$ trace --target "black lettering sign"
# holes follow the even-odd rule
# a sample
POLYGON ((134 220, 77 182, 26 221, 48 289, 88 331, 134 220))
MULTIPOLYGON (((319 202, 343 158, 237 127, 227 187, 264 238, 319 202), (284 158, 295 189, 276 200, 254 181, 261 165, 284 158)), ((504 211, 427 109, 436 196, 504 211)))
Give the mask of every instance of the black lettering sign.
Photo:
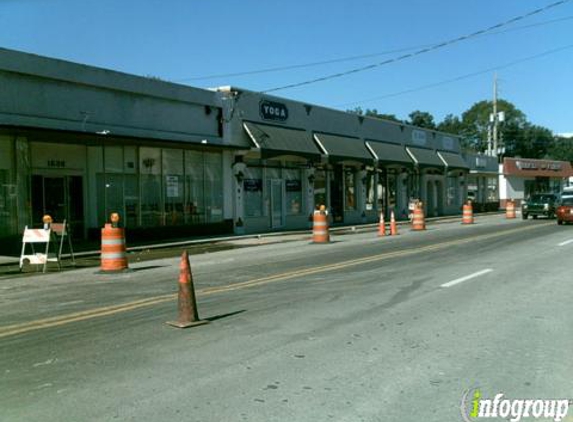
POLYGON ((246 193, 247 192, 255 192, 262 191, 262 180, 260 179, 244 179, 243 182, 243 187, 246 193))
POLYGON ((287 106, 281 103, 264 100, 260 102, 260 114, 261 118, 265 120, 282 121, 286 121, 288 118, 288 111, 287 106))
POLYGON ((301 180, 286 180, 285 183, 285 187, 287 192, 298 192, 302 190, 301 180))

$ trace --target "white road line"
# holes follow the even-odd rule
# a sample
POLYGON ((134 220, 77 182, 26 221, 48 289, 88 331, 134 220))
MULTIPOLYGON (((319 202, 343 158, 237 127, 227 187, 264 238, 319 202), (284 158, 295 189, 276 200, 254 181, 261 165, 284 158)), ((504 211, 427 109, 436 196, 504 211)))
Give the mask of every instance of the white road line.
POLYGON ((559 243, 558 246, 564 246, 568 244, 573 243, 573 239, 569 240, 559 243))
POLYGON ((480 276, 489 273, 493 271, 493 269, 485 269, 477 272, 464 277, 459 278, 443 284, 440 286, 445 288, 450 287, 463 282, 480 276))

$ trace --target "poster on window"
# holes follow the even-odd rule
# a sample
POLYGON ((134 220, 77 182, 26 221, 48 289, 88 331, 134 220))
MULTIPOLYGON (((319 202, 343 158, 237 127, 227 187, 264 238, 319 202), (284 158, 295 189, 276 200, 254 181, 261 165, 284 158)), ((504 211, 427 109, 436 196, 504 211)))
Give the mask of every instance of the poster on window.
POLYGON ((179 197, 179 176, 166 176, 166 194, 167 198, 175 198, 179 197))

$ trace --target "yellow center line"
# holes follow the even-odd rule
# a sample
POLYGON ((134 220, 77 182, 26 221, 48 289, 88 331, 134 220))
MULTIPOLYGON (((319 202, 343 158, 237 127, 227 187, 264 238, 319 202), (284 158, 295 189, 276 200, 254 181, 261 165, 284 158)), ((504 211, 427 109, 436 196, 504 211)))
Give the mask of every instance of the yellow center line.
MULTIPOLYGON (((363 264, 439 250, 453 246, 465 244, 475 241, 486 240, 504 236, 512 233, 530 230, 547 225, 545 224, 516 228, 499 232, 467 238, 443 242, 426 246, 406 249, 393 252, 388 252, 361 258, 320 266, 277 274, 247 281, 223 286, 205 288, 197 290, 197 295, 202 296, 233 291, 320 273, 342 269, 363 264)), ((147 298, 116 305, 101 307, 78 312, 0 327, 0 338, 6 337, 31 331, 59 326, 67 324, 129 311, 171 301, 177 298, 177 294, 167 294, 147 298)))

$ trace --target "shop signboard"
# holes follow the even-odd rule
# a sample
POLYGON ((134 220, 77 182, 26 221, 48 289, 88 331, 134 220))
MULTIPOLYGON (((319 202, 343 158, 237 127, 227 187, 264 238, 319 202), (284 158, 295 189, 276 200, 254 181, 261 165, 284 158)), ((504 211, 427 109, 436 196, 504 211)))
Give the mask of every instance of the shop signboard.
POLYGON ((301 181, 299 180, 286 180, 285 183, 285 187, 287 192, 300 192, 302 189, 301 181))
POLYGON ((285 104, 277 102, 265 100, 260 101, 259 109, 260 115, 262 119, 267 120, 285 122, 288 118, 288 109, 285 104))
POLYGON ((262 191, 262 179, 244 179, 243 182, 243 186, 245 191, 248 192, 255 192, 262 191))
POLYGON ((516 167, 521 170, 545 170, 560 171, 562 168, 561 163, 557 162, 539 162, 531 161, 518 160, 516 163, 516 167))

